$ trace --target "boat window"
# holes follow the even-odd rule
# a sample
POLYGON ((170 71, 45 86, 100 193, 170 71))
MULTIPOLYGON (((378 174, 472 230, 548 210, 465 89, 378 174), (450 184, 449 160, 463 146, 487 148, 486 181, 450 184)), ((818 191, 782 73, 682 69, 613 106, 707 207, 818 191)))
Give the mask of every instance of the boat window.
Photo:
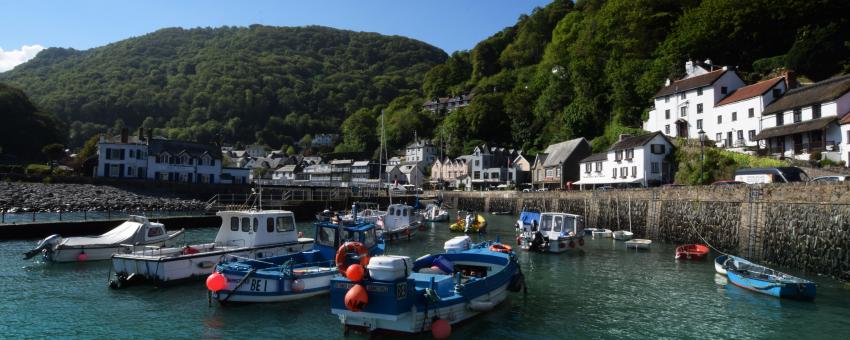
POLYGON ((246 217, 243 217, 241 223, 241 230, 244 232, 249 232, 250 230, 250 218, 246 217))
POLYGON ((402 209, 402 212, 403 216, 408 216, 408 209, 402 209))
POLYGON ((561 216, 554 216, 553 219, 553 231, 557 232, 561 232, 562 231, 563 223, 563 217, 561 216))
POLYGON ((266 231, 270 233, 274 231, 274 218, 270 217, 268 217, 266 223, 266 231))
POLYGON ((578 233, 578 232, 575 228, 575 218, 573 217, 565 217, 564 220, 564 231, 569 232, 573 232, 578 233))
POLYGON ((280 232, 287 232, 295 230, 295 226, 291 218, 283 217, 277 217, 277 231, 280 232))
POLYGON ((258 218, 254 218, 253 221, 253 232, 257 232, 258 228, 258 218))
POLYGON ((239 229, 239 218, 237 217, 231 217, 230 222, 230 229, 233 231, 238 231, 239 229))
POLYGON ((344 231, 344 235, 342 239, 342 242, 360 242, 360 238, 358 233, 351 231, 344 231))
POLYGON ((388 215, 393 215, 395 213, 395 209, 394 207, 390 207, 388 211, 388 215))
POLYGON ((336 228, 330 227, 320 227, 320 228, 317 234, 318 238, 317 243, 320 245, 335 247, 335 244, 336 228))
POLYGON ((365 236, 364 241, 363 243, 365 247, 370 248, 375 245, 376 241, 376 238, 375 229, 370 229, 365 232, 365 236))
POLYGON ((402 209, 400 208, 396 210, 396 216, 401 216, 402 212, 402 209))
POLYGON ((553 216, 549 215, 541 217, 541 222, 540 231, 549 231, 552 229, 553 223, 553 216))
POLYGON ((159 227, 156 227, 148 229, 147 237, 155 237, 163 235, 164 233, 163 229, 159 227))

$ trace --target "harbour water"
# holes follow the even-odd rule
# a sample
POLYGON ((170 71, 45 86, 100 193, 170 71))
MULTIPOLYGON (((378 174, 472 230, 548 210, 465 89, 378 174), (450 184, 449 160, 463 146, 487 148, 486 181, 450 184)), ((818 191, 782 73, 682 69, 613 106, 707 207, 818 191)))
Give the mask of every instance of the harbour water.
MULTIPOLYGON (((797 273, 818 283, 818 298, 813 302, 788 301, 760 295, 726 284, 726 279, 714 274, 712 262, 678 262, 673 259, 674 245, 655 243, 650 251, 625 250, 621 242, 602 239, 588 241, 581 253, 561 255, 518 253, 528 284, 528 295, 514 294, 494 311, 454 327, 452 334, 458 338, 593 339, 626 338, 654 339, 721 338, 847 338, 850 333, 850 291, 844 283, 827 278, 797 273)), ((343 338, 342 327, 338 319, 329 312, 328 295, 290 303, 234 305, 208 305, 207 293, 202 281, 163 289, 141 286, 115 291, 106 287, 109 262, 47 264, 22 260, 21 254, 38 241, 0 241, 0 270, 3 274, 0 309, 0 338, 82 337, 87 338, 275 338, 320 339, 343 338)), ((454 236, 445 223, 433 223, 412 242, 389 243, 388 253, 416 257, 442 250, 443 242, 454 236)), ((489 232, 486 238, 513 242, 515 217, 487 215, 489 232)), ((217 229, 187 230, 187 241, 207 241, 213 238, 217 229)), ((301 223, 298 228, 312 236, 311 223, 301 223)))

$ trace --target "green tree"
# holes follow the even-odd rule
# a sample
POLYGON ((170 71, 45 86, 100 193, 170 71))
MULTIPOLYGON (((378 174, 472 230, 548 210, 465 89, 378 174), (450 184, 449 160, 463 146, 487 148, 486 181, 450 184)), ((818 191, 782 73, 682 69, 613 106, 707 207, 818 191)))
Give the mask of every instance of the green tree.
POLYGON ((53 144, 48 144, 43 147, 42 148, 41 152, 47 159, 49 161, 50 167, 52 170, 55 163, 61 160, 65 157, 65 149, 64 145, 57 143, 51 143, 53 144))

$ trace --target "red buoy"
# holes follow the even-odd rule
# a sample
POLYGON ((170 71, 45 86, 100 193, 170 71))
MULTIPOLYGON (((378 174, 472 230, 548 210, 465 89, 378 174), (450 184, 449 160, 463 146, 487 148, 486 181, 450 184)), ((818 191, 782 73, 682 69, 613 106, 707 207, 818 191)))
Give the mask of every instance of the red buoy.
POLYGON ((363 278, 364 270, 363 266, 359 264, 351 264, 346 270, 346 277, 350 280, 354 282, 358 282, 363 278))
POLYGON ((217 292, 226 288, 227 286, 227 282, 225 276, 218 272, 213 272, 206 280, 206 286, 210 291, 217 292))
POLYGON ((79 262, 83 262, 87 260, 88 258, 88 256, 84 251, 79 254, 78 253, 77 259, 79 262))
POLYGON ((516 244, 519 245, 521 245, 521 241, 522 237, 521 236, 517 236, 516 240, 516 244))
POLYGON ((365 308, 368 303, 368 295, 365 289, 362 285, 356 284, 348 290, 348 291, 345 295, 344 301, 346 308, 354 312, 358 312, 365 308))
POLYGON ((451 324, 444 319, 439 319, 434 321, 431 326, 432 334, 435 339, 447 339, 451 334, 451 324))
POLYGON ((305 284, 302 280, 298 279, 296 279, 292 281, 291 286, 291 290, 297 293, 302 292, 305 288, 305 284))

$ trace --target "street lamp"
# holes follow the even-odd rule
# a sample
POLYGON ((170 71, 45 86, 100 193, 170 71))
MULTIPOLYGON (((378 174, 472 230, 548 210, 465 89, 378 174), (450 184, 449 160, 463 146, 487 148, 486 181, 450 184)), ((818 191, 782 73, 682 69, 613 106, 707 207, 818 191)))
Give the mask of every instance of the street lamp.
POLYGON ((704 156, 704 143, 706 139, 706 134, 701 128, 698 132, 700 144, 700 147, 701 155, 699 184, 703 184, 703 178, 704 156))

